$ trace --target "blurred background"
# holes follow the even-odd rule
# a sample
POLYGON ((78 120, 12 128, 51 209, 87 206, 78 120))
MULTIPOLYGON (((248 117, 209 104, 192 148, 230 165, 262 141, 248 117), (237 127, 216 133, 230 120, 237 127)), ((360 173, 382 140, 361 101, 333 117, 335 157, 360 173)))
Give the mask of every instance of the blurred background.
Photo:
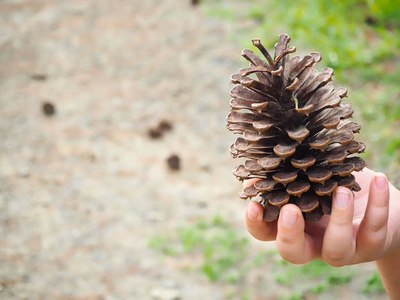
POLYGON ((399 188, 400 134, 400 2, 385 0, 318 1, 304 0, 291 1, 133 0, 78 0, 62 1, 40 0, 0 0, 0 299, 155 299, 164 300, 189 299, 387 299, 373 264, 332 269, 318 260, 303 266, 289 265, 276 254, 274 244, 255 241, 246 232, 243 221, 246 202, 237 198, 241 185, 230 172, 237 163, 229 156, 228 148, 235 138, 225 127, 225 118, 229 111, 230 75, 248 64, 240 56, 242 48, 250 47, 252 38, 259 37, 270 50, 282 32, 288 32, 300 55, 317 50, 324 57, 319 67, 329 66, 335 69, 335 85, 348 87, 348 100, 355 109, 354 119, 363 126, 357 139, 367 143, 366 159, 368 167, 387 173, 390 180, 399 188))

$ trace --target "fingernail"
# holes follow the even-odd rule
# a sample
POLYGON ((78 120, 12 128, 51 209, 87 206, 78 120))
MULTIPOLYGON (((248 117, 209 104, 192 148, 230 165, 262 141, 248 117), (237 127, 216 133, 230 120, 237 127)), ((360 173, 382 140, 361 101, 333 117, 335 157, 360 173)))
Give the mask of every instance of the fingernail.
POLYGON ((384 190, 386 188, 387 184, 387 180, 386 176, 382 173, 377 173, 375 177, 375 183, 377 188, 381 190, 384 190))
POLYGON ((259 219, 259 214, 257 210, 254 205, 250 204, 249 204, 247 212, 247 215, 249 219, 254 221, 258 219, 259 219))
POLYGON ((342 187, 338 187, 335 194, 334 201, 336 207, 341 208, 345 208, 349 205, 350 199, 350 193, 348 189, 342 187))
POLYGON ((298 217, 295 213, 288 211, 284 210, 282 215, 283 221, 284 226, 288 228, 290 228, 294 226, 296 222, 298 217))

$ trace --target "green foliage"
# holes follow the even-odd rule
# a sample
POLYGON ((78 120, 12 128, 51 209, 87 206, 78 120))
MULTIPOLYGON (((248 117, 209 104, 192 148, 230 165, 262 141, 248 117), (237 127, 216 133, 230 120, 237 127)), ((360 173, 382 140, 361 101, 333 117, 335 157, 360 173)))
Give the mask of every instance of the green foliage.
POLYGON ((234 21, 236 17, 236 13, 234 9, 229 5, 218 5, 214 6, 211 6, 213 7, 208 6, 204 8, 205 12, 207 15, 217 17, 221 17, 227 19, 231 21, 234 21))
POLYGON ((275 275, 275 279, 280 285, 290 286, 296 283, 303 287, 302 291, 297 291, 287 299, 303 299, 304 294, 309 293, 319 294, 328 289, 341 284, 346 284, 350 282, 354 276, 350 267, 338 268, 332 267, 320 260, 315 260, 303 265, 294 265, 290 264, 285 261, 281 261, 281 265, 286 267, 275 275))
MULTIPOLYGON (((293 265, 281 259, 275 250, 263 251, 254 251, 249 242, 242 231, 238 231, 233 225, 218 215, 212 218, 200 219, 196 221, 152 237, 148 245, 174 260, 179 260, 182 268, 196 272, 202 272, 212 283, 238 287, 240 291, 228 290, 225 296, 229 299, 252 299, 253 287, 248 285, 248 275, 257 268, 268 277, 268 281, 278 283, 282 292, 276 295, 281 299, 308 299, 309 294, 318 294, 318 297, 331 293, 339 286, 349 287, 354 284, 353 278, 361 276, 353 266, 338 268, 332 267, 320 260, 315 260, 303 265, 293 265), (188 261, 187 265, 182 265, 182 261, 188 261)), ((379 276, 375 273, 365 282, 365 286, 359 286, 359 293, 380 293, 384 292, 379 276)))
POLYGON ((279 297, 279 300, 303 300, 305 299, 303 295, 302 294, 297 292, 298 293, 295 293, 287 297, 279 297))
POLYGON ((350 274, 342 275, 336 275, 332 274, 328 276, 327 281, 329 285, 336 285, 340 284, 347 283, 352 279, 352 276, 350 274))
POLYGON ((248 1, 246 5, 238 2, 218 1, 209 1, 205 10, 209 15, 223 17, 240 24, 240 40, 247 46, 249 41, 256 36, 262 38, 268 47, 273 47, 277 35, 282 32, 287 32, 302 49, 306 48, 317 49, 322 54, 327 65, 334 68, 337 76, 343 79, 343 70, 356 67, 366 67, 383 59, 394 56, 394 48, 400 48, 400 42, 398 38, 400 21, 400 2, 396 7, 391 0, 370 1, 362 0, 339 1, 309 0, 283 1, 268 1, 256 0, 248 1), (390 30, 376 24, 373 29, 367 22, 372 18, 379 18, 383 24, 395 22, 397 26, 390 30), (391 5, 384 3, 390 1, 391 5))
POLYGON ((368 5, 371 15, 372 16, 378 19, 378 21, 388 24, 398 25, 400 18, 400 4, 398 0, 378 0, 380 1, 374 0, 370 0, 366 2, 368 3, 368 5))
MULTIPOLYGON (((323 58, 319 68, 326 66, 334 68, 337 85, 344 85, 349 91, 349 102, 355 107, 355 119, 362 127, 361 136, 356 138, 365 142, 368 150, 364 156, 369 167, 388 172, 398 173, 400 161, 400 122, 400 87, 397 82, 400 77, 400 0, 360 0, 338 1, 312 0, 273 1, 255 0, 246 1, 222 0, 206 0, 203 6, 215 16, 225 18, 229 10, 228 19, 234 24, 235 32, 230 34, 246 48, 250 47, 257 52, 249 43, 252 38, 260 37, 267 48, 272 49, 280 33, 287 32, 292 38, 292 45, 297 46, 298 54, 303 55, 310 51, 319 51, 323 58), (225 9, 223 14, 219 9, 225 9)), ((389 178, 397 176, 389 173, 389 178)))
POLYGON ((197 268, 203 272, 210 281, 220 281, 230 283, 235 283, 239 281, 248 273, 249 269, 262 264, 271 255, 266 252, 261 252, 250 255, 247 250, 248 243, 248 239, 240 234, 232 225, 227 222, 220 216, 216 216, 211 220, 200 220, 189 226, 179 227, 174 235, 161 235, 153 237, 149 242, 149 246, 158 249, 163 253, 167 255, 187 255, 199 257, 199 262, 197 268))
POLYGON ((169 255, 175 255, 179 253, 180 251, 176 246, 169 243, 169 237, 164 235, 158 235, 151 237, 148 243, 148 246, 152 248, 158 249, 160 251, 164 254, 169 255))
POLYGON ((363 291, 363 293, 368 294, 374 292, 382 293, 386 291, 385 290, 383 284, 379 275, 378 272, 374 272, 367 280, 366 285, 363 291))
POLYGON ((200 252, 203 256, 203 261, 201 265, 201 269, 206 276, 212 281, 221 279, 227 282, 238 282, 244 273, 237 270, 243 268, 242 262, 246 257, 246 246, 248 242, 246 238, 239 236, 237 232, 226 223, 220 216, 216 216, 211 222, 207 223, 200 221, 192 227, 182 227, 178 229, 179 238, 183 246, 185 252, 200 252))

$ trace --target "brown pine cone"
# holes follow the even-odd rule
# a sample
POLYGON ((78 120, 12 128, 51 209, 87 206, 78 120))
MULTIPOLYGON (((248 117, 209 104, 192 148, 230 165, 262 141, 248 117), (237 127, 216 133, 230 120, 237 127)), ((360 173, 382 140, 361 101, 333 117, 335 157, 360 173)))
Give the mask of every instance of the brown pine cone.
POLYGON ((249 158, 245 162, 234 169, 233 174, 240 180, 259 178, 260 180, 243 190, 239 196, 244 199, 259 196, 259 200, 264 206, 264 219, 269 222, 278 219, 280 208, 287 203, 295 203, 301 210, 306 220, 317 221, 325 214, 331 214, 331 195, 337 186, 345 186, 357 192, 361 189, 351 172, 363 170, 365 164, 364 160, 354 154, 364 152, 365 144, 354 140, 354 134, 359 132, 361 126, 349 120, 353 113, 350 104, 340 102, 347 93, 346 88, 335 88, 330 82, 334 71, 330 68, 325 68, 320 71, 313 69, 321 59, 321 55, 315 51, 303 57, 297 56, 288 57, 295 51, 295 47, 287 47, 291 37, 282 33, 275 47, 275 54, 273 59, 258 39, 254 39, 253 44, 264 55, 265 61, 249 49, 243 50, 242 56, 250 62, 250 66, 231 76, 232 83, 237 84, 231 91, 231 111, 227 117, 227 128, 236 134, 242 135, 230 146, 230 152, 234 158, 239 157, 249 158))

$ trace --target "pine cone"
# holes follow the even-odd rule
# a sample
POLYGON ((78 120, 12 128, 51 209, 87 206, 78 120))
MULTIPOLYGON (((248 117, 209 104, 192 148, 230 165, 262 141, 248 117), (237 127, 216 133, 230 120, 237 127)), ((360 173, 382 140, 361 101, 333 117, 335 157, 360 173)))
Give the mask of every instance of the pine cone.
POLYGON ((236 134, 242 135, 230 146, 230 152, 234 158, 239 157, 249 158, 245 162, 234 169, 233 174, 240 180, 256 178, 261 179, 242 191, 238 197, 245 199, 259 195, 259 200, 264 206, 264 220, 269 221, 277 220, 281 207, 287 203, 294 203, 300 208, 306 220, 317 221, 325 214, 331 214, 331 195, 337 186, 344 186, 358 192, 360 187, 351 172, 363 170, 365 163, 363 159, 354 155, 365 151, 365 144, 354 140, 354 134, 359 132, 361 126, 349 120, 354 111, 348 103, 341 103, 341 99, 348 93, 345 88, 335 88, 330 82, 334 73, 331 68, 325 68, 320 71, 313 69, 321 59, 321 55, 315 51, 303 57, 297 56, 289 57, 289 53, 295 52, 295 47, 288 48, 290 37, 285 34, 281 34, 275 48, 274 60, 258 39, 253 39, 253 45, 260 50, 266 60, 262 59, 249 49, 243 50, 242 56, 250 62, 250 67, 239 71, 231 76, 232 83, 237 84, 231 91, 231 111, 227 117, 227 128, 236 134))

